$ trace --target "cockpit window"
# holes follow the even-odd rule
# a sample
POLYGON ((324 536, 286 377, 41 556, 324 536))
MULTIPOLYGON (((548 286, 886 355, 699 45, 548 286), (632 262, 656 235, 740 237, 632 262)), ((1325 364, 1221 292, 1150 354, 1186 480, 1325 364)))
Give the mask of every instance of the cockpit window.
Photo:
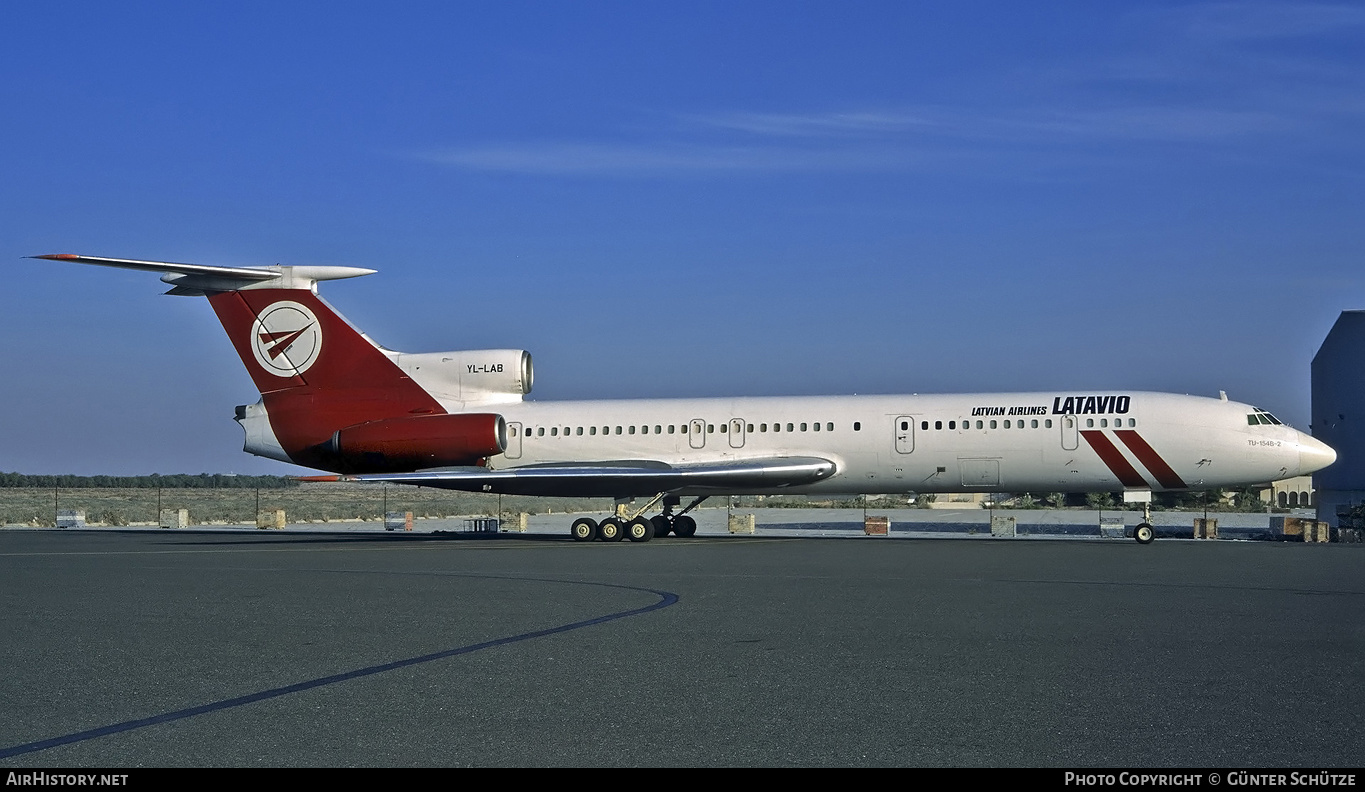
POLYGON ((1247 416, 1248 424, 1253 426, 1258 425, 1281 425, 1283 423, 1267 412, 1258 408, 1253 408, 1255 412, 1247 416))

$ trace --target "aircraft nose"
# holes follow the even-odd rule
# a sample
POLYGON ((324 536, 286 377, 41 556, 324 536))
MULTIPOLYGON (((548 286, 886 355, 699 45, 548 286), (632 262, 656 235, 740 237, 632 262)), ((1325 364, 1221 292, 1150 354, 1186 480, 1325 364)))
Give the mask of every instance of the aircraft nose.
POLYGON ((1308 435, 1300 433, 1298 439, 1298 444, 1300 460, 1300 475, 1306 475, 1322 469, 1334 463, 1337 457, 1336 451, 1324 443, 1308 435))

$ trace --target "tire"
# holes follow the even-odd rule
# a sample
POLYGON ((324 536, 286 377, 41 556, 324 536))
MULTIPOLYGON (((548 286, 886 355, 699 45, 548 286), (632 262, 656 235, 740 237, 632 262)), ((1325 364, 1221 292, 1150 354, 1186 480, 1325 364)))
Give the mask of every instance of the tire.
POLYGON ((660 515, 650 519, 653 526, 654 533, 653 535, 655 538, 666 537, 672 529, 672 525, 668 519, 660 515))
POLYGON ((654 537, 654 526, 651 520, 642 517, 638 517, 626 523, 625 530, 626 537, 633 542, 646 542, 654 537))
POLYGON ((1154 528, 1148 523, 1144 522, 1134 526, 1133 538, 1140 544, 1148 544, 1152 543, 1155 537, 1154 528))
POLYGON ((673 525, 673 530, 676 535, 684 538, 693 536, 696 532, 697 527, 694 519, 687 515, 683 515, 675 518, 673 525))
POLYGON ((624 538, 625 533, 621 520, 614 517, 609 517, 601 521, 598 525, 598 537, 601 541, 608 542, 618 542, 624 538))
POLYGON ((592 541, 597 538, 598 532, 598 525, 596 521, 591 518, 584 518, 576 519, 571 526, 571 535, 574 540, 580 542, 585 542, 592 541))

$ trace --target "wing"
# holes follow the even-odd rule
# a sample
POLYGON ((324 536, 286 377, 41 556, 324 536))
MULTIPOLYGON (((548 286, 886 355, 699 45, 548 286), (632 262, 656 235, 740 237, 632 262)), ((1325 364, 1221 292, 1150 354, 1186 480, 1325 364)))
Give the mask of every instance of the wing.
POLYGON ((506 494, 572 497, 634 497, 655 495, 661 492, 699 494, 732 494, 779 489, 818 482, 836 473, 836 465, 829 460, 812 457, 779 457, 704 464, 672 465, 657 461, 641 460, 527 466, 496 470, 479 467, 462 467, 407 473, 301 477, 309 481, 350 480, 372 482, 388 482, 457 490, 506 494))

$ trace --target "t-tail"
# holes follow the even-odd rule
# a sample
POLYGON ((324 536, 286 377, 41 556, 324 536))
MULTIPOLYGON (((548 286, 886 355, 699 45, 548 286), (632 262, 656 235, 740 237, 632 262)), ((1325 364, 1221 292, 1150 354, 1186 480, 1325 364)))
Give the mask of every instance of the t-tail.
POLYGON ((522 350, 491 350, 406 354, 382 348, 359 331, 316 293, 317 282, 372 274, 375 270, 335 266, 285 266, 238 268, 55 254, 35 258, 161 272, 171 295, 206 296, 262 397, 259 403, 237 407, 236 419, 246 432, 246 452, 337 473, 401 472, 479 464, 506 449, 508 431, 496 405, 520 400, 533 384, 530 355, 522 350))

